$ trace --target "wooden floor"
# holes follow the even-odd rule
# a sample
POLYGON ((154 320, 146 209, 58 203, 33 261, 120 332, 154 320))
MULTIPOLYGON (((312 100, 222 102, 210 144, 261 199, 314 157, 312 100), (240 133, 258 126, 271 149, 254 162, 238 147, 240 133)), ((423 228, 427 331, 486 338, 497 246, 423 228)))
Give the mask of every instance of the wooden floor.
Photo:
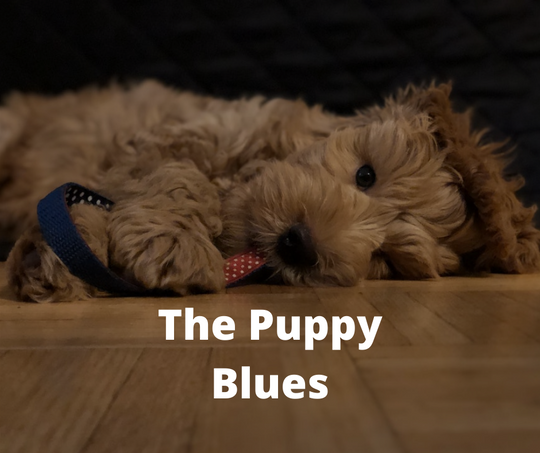
POLYGON ((367 282, 349 289, 305 289, 262 286, 241 287, 225 294, 174 299, 100 299, 84 302, 43 305, 17 303, 7 288, 1 268, 0 299, 0 452, 46 453, 189 452, 300 452, 515 453, 540 452, 540 275, 473 278, 453 278, 424 282, 367 282), (373 346, 367 351, 358 351, 359 333, 340 351, 332 351, 330 339, 317 343, 313 351, 305 351, 302 342, 280 342, 273 328, 262 334, 260 341, 250 341, 250 309, 265 308, 277 316, 368 316, 384 316, 373 346), (309 399, 291 400, 281 394, 278 400, 213 399, 213 368, 224 367, 240 371, 241 366, 250 366, 253 374, 299 374, 308 379, 313 374, 327 374, 328 397, 320 400, 309 399), (158 309, 195 307, 195 313, 211 320, 225 314, 236 320, 236 333, 233 342, 184 340, 182 322, 178 322, 175 341, 165 341, 165 319, 157 317, 158 309))

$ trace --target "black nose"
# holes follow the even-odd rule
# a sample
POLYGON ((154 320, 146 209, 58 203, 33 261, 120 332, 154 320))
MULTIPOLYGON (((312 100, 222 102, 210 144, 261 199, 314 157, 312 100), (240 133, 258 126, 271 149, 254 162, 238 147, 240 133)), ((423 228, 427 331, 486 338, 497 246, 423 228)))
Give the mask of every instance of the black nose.
POLYGON ((317 263, 317 255, 310 231, 304 224, 296 224, 280 236, 277 243, 276 251, 280 258, 288 265, 304 267, 313 266, 317 263))

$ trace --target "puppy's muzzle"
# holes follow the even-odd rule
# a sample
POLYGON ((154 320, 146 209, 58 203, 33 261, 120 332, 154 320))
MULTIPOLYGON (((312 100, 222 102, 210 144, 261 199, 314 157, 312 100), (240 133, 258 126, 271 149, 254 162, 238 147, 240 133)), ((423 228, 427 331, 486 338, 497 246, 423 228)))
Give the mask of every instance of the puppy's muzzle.
POLYGON ((317 262, 317 255, 315 245, 309 228, 303 224, 296 224, 291 227, 278 238, 276 249, 277 254, 285 264, 297 267, 309 267, 314 266, 317 262))

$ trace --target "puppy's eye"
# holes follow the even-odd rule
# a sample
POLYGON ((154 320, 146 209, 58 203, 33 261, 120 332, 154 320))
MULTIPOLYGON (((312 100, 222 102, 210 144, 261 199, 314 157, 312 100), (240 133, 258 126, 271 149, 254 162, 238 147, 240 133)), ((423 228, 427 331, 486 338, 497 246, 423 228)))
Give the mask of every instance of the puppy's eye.
POLYGON ((376 175, 374 169, 368 165, 364 165, 357 170, 356 177, 356 183, 358 187, 362 189, 366 189, 370 187, 375 183, 376 179, 376 175))

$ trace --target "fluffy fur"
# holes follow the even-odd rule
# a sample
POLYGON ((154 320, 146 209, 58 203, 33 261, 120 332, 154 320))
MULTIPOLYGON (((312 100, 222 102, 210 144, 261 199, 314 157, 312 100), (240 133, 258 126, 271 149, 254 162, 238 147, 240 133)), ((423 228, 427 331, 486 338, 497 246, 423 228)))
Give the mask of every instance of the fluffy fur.
POLYGON ((461 272, 466 268, 519 273, 537 271, 540 266, 540 233, 532 224, 535 208, 526 208, 514 196, 522 181, 504 179, 503 143, 483 143, 483 133, 470 130, 470 112, 458 113, 450 108, 450 85, 432 85, 426 88, 409 87, 386 100, 385 105, 368 108, 350 117, 339 117, 300 101, 257 98, 228 101, 173 90, 150 81, 126 88, 90 89, 53 98, 16 94, 9 96, 0 112, 0 227, 3 237, 19 238, 8 260, 9 282, 20 299, 42 302, 86 298, 96 295, 96 290, 71 275, 41 238, 35 215, 36 204, 46 193, 67 181, 75 181, 100 192, 117 202, 110 213, 85 205, 75 206, 71 213, 91 248, 106 264, 148 288, 170 289, 182 295, 202 291, 218 291, 224 287, 223 257, 251 247, 258 248, 285 283, 296 285, 354 285, 361 278, 427 278, 461 272), (302 225, 308 233, 317 260, 309 266, 287 264, 275 246, 292 225, 302 225), (378 175, 374 187, 361 191, 354 182, 357 168, 369 163, 378 175))

